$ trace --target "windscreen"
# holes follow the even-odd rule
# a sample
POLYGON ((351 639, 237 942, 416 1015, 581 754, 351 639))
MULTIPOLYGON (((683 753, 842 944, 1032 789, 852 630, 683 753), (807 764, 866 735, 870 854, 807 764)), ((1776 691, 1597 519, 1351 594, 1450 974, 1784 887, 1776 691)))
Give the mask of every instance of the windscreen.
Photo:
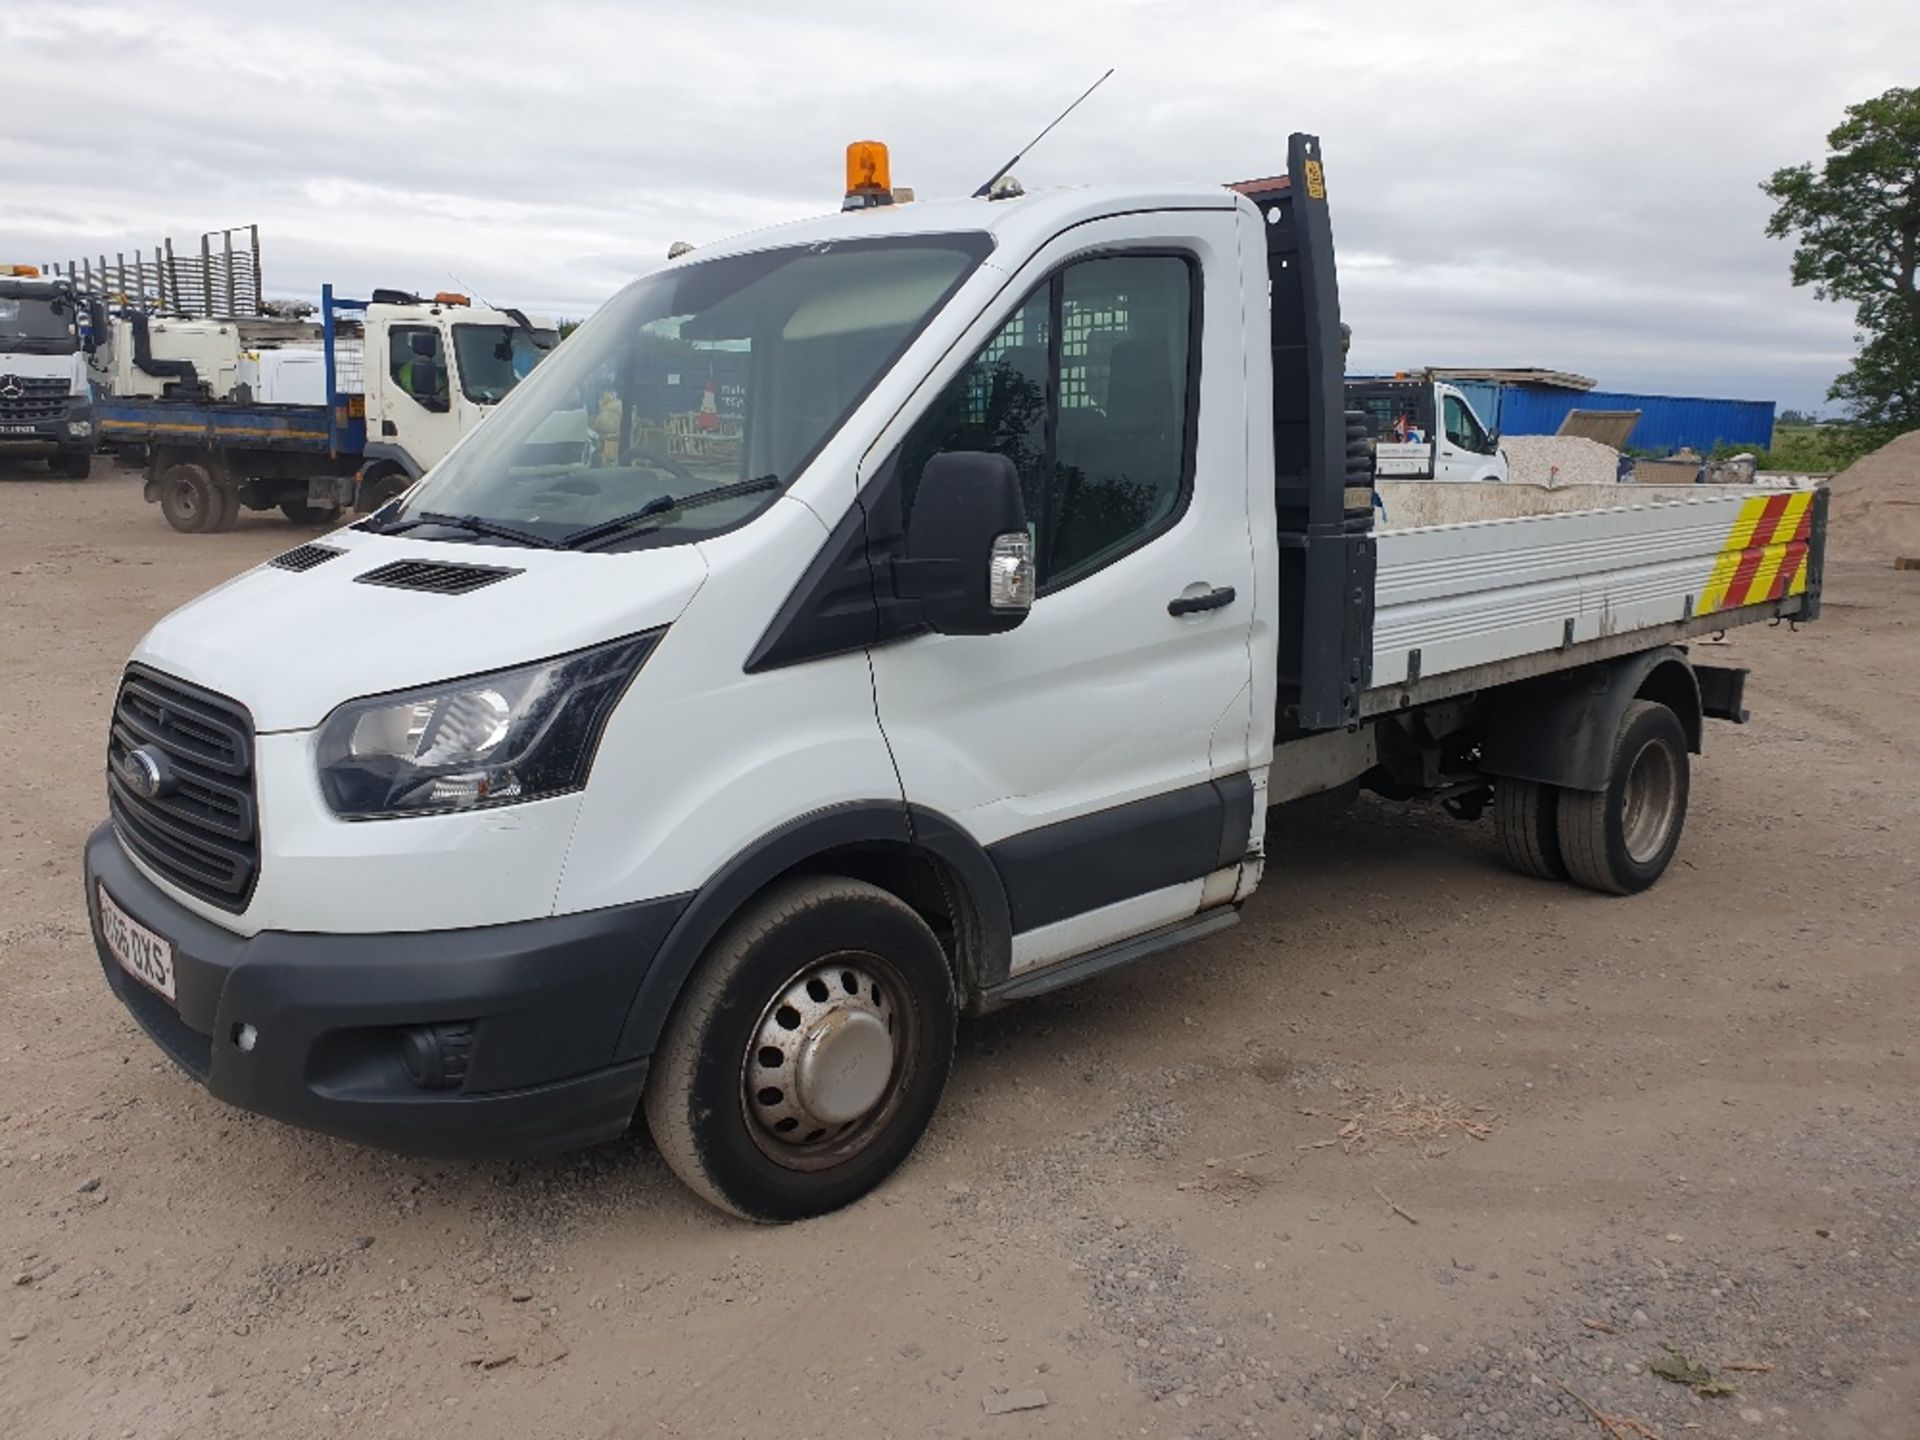
POLYGON ((453 345, 462 392, 474 403, 486 405, 497 404, 544 360, 559 342, 556 330, 530 329, 512 325, 454 324, 453 345))
POLYGON ((74 310, 71 299, 43 291, 35 292, 16 286, 0 286, 0 350, 71 353, 77 344, 74 310))
MULTIPOLYGON (((737 525, 766 507, 806 464, 990 249, 989 236, 967 233, 816 244, 727 257, 673 268, 630 285, 520 383, 506 404, 383 519, 396 524, 428 512, 506 526, 546 542, 621 548, 688 541, 737 525), (612 531, 583 539, 580 532, 609 525, 612 531)), ((411 534, 431 537, 432 525, 415 525, 411 534)))

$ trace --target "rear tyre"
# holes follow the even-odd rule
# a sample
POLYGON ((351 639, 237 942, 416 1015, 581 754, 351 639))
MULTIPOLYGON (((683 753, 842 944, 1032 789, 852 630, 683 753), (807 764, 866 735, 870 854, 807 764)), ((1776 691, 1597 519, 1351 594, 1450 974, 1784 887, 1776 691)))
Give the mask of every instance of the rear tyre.
POLYGON ((945 954, 924 921, 902 901, 873 885, 836 876, 784 882, 754 903, 722 935, 686 985, 654 1058, 643 1105, 653 1138, 673 1172, 706 1200, 740 1217, 768 1223, 798 1220, 842 1207, 872 1190, 908 1156, 932 1117, 952 1063, 957 1008, 945 954))
POLYGON ((330 522, 339 513, 335 508, 315 506, 303 501, 284 501, 278 507, 287 520, 298 526, 316 527, 330 522))
POLYGON ((1682 834, 1690 787, 1687 740, 1682 724, 1672 710, 1653 701, 1635 700, 1626 706, 1614 738, 1603 792, 1563 790, 1559 796, 1557 832, 1568 873, 1576 883, 1598 891, 1621 895, 1642 892, 1658 880, 1670 863, 1682 834))
POLYGON ((207 528, 207 532, 223 532, 231 530, 236 522, 241 505, 239 487, 231 483, 221 483, 216 481, 215 486, 218 508, 207 528))
POLYGON ((192 462, 182 462, 173 465, 162 473, 159 483, 159 501, 163 514, 170 526, 180 533, 199 533, 207 529, 217 517, 221 506, 218 490, 205 466, 192 462))
POLYGON ((1496 833, 1504 858, 1510 867, 1522 874, 1548 880, 1565 880, 1568 875, 1558 836, 1557 819, 1561 792, 1554 786, 1526 780, 1500 779, 1495 782, 1492 808, 1496 833))
POLYGON ((69 479, 84 480, 90 476, 92 456, 90 451, 80 450, 66 452, 50 464, 69 479))

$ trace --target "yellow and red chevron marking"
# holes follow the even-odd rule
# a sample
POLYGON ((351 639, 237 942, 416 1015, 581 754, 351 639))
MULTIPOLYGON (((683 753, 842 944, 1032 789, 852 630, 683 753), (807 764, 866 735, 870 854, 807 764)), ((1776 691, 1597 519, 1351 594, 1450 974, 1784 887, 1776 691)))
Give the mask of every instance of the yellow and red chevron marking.
POLYGON ((1695 613, 1706 614, 1805 593, 1814 497, 1812 491, 1797 491, 1746 500, 1718 555, 1695 613))

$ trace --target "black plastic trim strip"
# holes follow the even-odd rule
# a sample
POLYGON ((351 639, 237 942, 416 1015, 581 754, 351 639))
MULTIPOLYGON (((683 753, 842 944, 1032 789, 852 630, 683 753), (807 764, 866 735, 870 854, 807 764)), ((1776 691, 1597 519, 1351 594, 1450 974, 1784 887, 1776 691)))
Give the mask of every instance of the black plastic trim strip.
POLYGON ((1007 893, 1013 934, 1019 934, 1166 887, 1198 879, 1219 868, 1224 849, 1227 805, 1219 784, 1207 781, 1017 834, 987 848, 1007 893))

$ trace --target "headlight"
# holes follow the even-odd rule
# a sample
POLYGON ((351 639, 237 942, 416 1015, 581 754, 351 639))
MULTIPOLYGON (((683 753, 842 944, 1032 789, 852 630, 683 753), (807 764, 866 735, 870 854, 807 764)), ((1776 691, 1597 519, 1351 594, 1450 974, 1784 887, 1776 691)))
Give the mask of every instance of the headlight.
POLYGON ((91 435, 93 427, 91 421, 70 421, 67 425, 69 434, 76 437, 86 437, 91 435))
POLYGON ((456 811, 536 799, 578 789, 585 784, 606 719, 663 632, 656 631, 526 666, 347 703, 332 713, 321 727, 318 748, 319 780, 328 805, 339 816, 358 819, 456 811))

